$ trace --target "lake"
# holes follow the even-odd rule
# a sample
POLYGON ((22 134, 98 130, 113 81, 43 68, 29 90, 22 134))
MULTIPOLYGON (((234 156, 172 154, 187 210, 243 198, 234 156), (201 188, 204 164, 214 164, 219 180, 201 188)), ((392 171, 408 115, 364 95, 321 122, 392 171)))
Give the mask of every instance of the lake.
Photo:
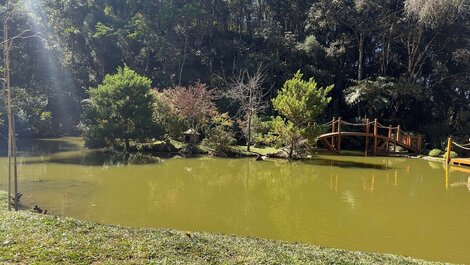
MULTIPOLYGON (((86 150, 78 137, 46 140, 19 141, 20 156, 19 161, 20 188, 24 195, 21 202, 28 207, 37 204, 49 213, 102 223, 136 227, 172 228, 181 230, 214 232, 313 244, 344 249, 397 254, 438 261, 470 263, 470 172, 453 167, 449 170, 441 163, 405 158, 337 156, 319 155, 308 161, 289 162, 275 159, 257 162, 253 158, 229 159, 202 157, 184 159, 180 158, 152 158, 132 155, 129 159, 118 155, 86 150)), ((0 189, 6 190, 6 159, 3 153, 0 189)))

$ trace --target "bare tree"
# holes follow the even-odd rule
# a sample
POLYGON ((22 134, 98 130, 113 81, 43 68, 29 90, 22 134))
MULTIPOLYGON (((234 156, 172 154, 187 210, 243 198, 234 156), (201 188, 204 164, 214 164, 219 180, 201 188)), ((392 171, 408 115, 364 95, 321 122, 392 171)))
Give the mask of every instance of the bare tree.
POLYGON ((406 0, 404 6, 404 11, 409 23, 409 28, 406 40, 408 54, 407 75, 407 79, 408 83, 413 82, 416 76, 420 71, 424 62, 426 53, 431 49, 434 42, 438 37, 441 32, 440 32, 439 28, 446 23, 451 23, 459 16, 469 11, 469 5, 462 0, 406 0), (430 37, 426 38, 425 32, 430 29, 432 33, 430 37))
POLYGON ((264 69, 260 65, 254 73, 251 73, 247 70, 240 71, 238 75, 234 76, 229 82, 229 88, 225 95, 226 97, 235 101, 240 104, 238 116, 242 118, 246 124, 247 150, 249 153, 252 139, 252 126, 253 118, 266 109, 268 105, 266 101, 263 100, 264 97, 262 85, 266 77, 264 69))
POLYGON ((461 14, 468 11, 468 2, 466 5, 464 0, 406 0, 404 6, 406 16, 416 21, 429 27, 435 27, 445 22, 452 22, 461 14))
POLYGON ((14 205, 14 209, 18 211, 19 203, 19 199, 20 195, 18 189, 18 179, 16 147, 16 136, 15 123, 11 90, 11 79, 10 52, 13 46, 14 40, 21 39, 38 38, 42 40, 46 40, 41 32, 36 32, 30 28, 25 30, 14 36, 10 36, 9 31, 9 24, 16 16, 20 15, 22 10, 21 6, 8 2, 5 7, 3 14, 3 38, 1 43, 3 46, 3 72, 4 76, 2 80, 3 81, 4 91, 6 99, 8 122, 8 176, 7 180, 8 198, 8 210, 11 210, 12 203, 14 205), (12 197, 11 185, 13 178, 14 194, 12 197), (14 196, 14 203, 10 202, 14 196))

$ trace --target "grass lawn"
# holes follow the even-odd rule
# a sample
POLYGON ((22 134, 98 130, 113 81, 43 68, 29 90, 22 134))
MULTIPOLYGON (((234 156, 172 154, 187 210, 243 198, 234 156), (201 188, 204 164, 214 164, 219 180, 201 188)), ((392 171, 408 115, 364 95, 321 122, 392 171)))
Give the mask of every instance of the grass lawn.
POLYGON ((424 261, 392 255, 354 252, 301 244, 296 244, 251 238, 205 233, 188 233, 180 231, 160 229, 138 229, 107 225, 103 225, 66 218, 36 214, 28 211, 10 212, 5 211, 5 203, 6 197, 4 192, 0 192, 0 263, 15 263, 34 264, 41 263, 88 264, 92 263, 107 264, 177 263, 190 264, 339 264, 432 264, 424 261))

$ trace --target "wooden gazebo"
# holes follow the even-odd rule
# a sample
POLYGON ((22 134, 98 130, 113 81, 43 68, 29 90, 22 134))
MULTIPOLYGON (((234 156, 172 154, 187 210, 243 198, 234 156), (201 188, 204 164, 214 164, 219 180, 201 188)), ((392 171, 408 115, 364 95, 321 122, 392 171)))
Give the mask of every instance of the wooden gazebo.
POLYGON ((200 142, 200 135, 195 129, 191 128, 192 129, 189 129, 183 133, 184 137, 184 142, 187 143, 191 143, 196 144, 200 142))

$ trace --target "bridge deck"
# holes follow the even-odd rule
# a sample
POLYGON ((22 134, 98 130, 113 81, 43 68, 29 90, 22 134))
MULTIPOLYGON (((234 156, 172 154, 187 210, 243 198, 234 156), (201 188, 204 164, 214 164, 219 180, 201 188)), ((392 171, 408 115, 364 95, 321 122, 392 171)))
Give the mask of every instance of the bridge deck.
POLYGON ((322 125, 330 132, 321 135, 316 139, 322 144, 331 152, 338 153, 341 151, 341 144, 342 138, 349 137, 360 137, 365 138, 365 154, 367 155, 369 151, 376 155, 403 155, 402 149, 406 150, 408 154, 412 153, 417 154, 421 151, 422 145, 422 136, 407 133, 402 130, 400 124, 396 127, 389 126, 385 126, 379 123, 377 118, 372 122, 367 118, 362 123, 352 123, 345 121, 340 117, 337 120, 335 116, 332 121, 322 125), (397 153, 397 147, 400 147, 398 151, 397 153), (353 126, 355 129, 351 130, 353 126))
POLYGON ((466 166, 470 166, 470 158, 455 158, 451 160, 451 164, 452 163, 455 165, 466 166))
MULTIPOLYGON (((416 153, 420 151, 417 149, 393 138, 390 138, 386 136, 378 134, 377 137, 378 139, 385 140, 402 147, 408 150, 416 153)), ((364 137, 373 138, 376 136, 372 133, 358 132, 341 132, 341 137, 346 136, 351 136, 364 137)), ((319 136, 318 139, 326 139, 339 136, 339 132, 334 132, 332 133, 326 133, 319 136)))

